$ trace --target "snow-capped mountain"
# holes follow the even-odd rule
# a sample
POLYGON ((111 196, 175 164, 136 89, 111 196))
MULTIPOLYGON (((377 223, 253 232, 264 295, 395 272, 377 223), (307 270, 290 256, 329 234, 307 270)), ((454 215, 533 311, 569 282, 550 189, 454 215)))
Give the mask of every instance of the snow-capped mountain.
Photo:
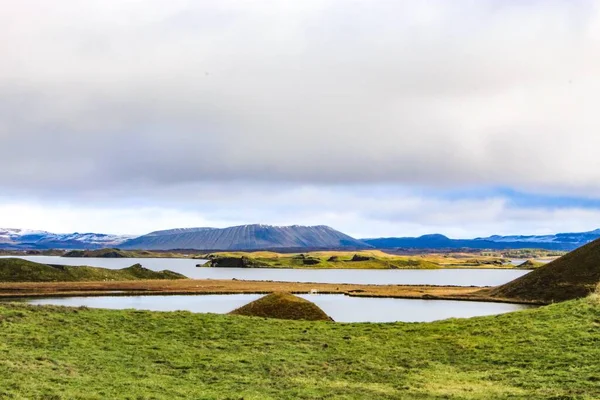
POLYGON ((115 247, 127 240, 136 237, 129 235, 119 235, 92 233, 74 233, 60 234, 37 230, 6 228, 0 228, 0 247, 4 248, 13 249, 90 249, 110 247, 115 247))
POLYGON ((65 249, 95 249, 113 247, 128 249, 165 250, 179 249, 224 250, 289 249, 351 249, 374 248, 384 249, 399 248, 426 249, 511 249, 532 248, 554 250, 572 250, 600 238, 600 229, 577 233, 559 233, 552 235, 518 235, 504 236, 496 235, 471 239, 452 239, 439 234, 426 235, 419 237, 400 237, 356 239, 326 226, 276 226, 255 224, 223 228, 185 228, 157 231, 141 236, 94 233, 74 233, 60 234, 37 230, 0 228, 0 249, 20 250, 65 249))

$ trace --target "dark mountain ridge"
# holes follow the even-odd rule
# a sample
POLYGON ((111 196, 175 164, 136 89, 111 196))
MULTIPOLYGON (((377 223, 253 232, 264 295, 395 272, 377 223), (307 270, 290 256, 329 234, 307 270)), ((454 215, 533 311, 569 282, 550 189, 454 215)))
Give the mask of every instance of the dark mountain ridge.
POLYGON ((418 237, 397 237, 362 239, 362 241, 376 248, 385 248, 389 249, 396 248, 419 249, 492 249, 496 250, 532 248, 538 249, 570 251, 582 246, 596 239, 600 238, 600 229, 592 231, 577 233, 560 233, 552 235, 534 235, 502 236, 496 235, 488 237, 471 239, 452 239, 440 234, 431 234, 418 237))
POLYGON ((123 242, 119 247, 125 249, 167 250, 174 249, 217 250, 251 250, 303 248, 319 249, 332 248, 363 249, 371 246, 327 226, 301 226, 297 225, 289 226, 276 226, 255 224, 237 226, 226 228, 195 228, 158 231, 123 242))
POLYGON ((479 250, 504 250, 529 248, 536 249, 570 251, 582 246, 600 237, 600 229, 577 233, 559 233, 552 235, 520 235, 504 236, 496 235, 471 239, 452 239, 440 234, 430 234, 417 237, 396 237, 361 239, 356 239, 327 226, 277 226, 255 224, 221 228, 184 228, 156 231, 138 237, 97 233, 82 233, 56 234, 51 232, 16 229, 0 229, 0 249, 14 251, 55 249, 78 250, 89 250, 109 248, 137 249, 142 250, 171 250, 208 251, 231 250, 270 250, 282 252, 299 252, 328 249, 346 249, 350 250, 370 248, 389 249, 402 249, 419 251, 430 250, 456 250, 460 249, 479 250))

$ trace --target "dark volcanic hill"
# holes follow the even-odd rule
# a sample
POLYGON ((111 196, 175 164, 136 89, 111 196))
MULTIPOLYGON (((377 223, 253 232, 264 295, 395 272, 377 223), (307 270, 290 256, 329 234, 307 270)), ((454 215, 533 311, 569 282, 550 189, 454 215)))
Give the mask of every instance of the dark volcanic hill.
POLYGON ((600 238, 563 256, 519 278, 492 290, 491 296, 502 298, 512 298, 550 302, 567 300, 586 296, 595 290, 600 281, 600 238))
POLYGON ((254 224, 238 226, 220 229, 216 228, 199 228, 177 229, 153 232, 143 236, 125 241, 118 247, 125 249, 165 250, 182 249, 211 250, 248 250, 271 249, 340 249, 344 248, 353 249, 371 248, 371 246, 327 226, 275 226, 254 224))

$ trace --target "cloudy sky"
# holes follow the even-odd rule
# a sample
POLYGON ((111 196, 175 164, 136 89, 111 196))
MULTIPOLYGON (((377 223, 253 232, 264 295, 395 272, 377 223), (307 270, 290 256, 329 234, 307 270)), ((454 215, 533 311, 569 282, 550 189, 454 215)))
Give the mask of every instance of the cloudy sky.
POLYGON ((358 237, 409 236, 437 232, 456 237, 590 230, 600 226, 600 2, 568 0, 457 0, 453 1, 269 0, 0 0, 0 147, 2 174, 0 182, 0 227, 141 234, 158 229, 199 226, 226 226, 250 223, 289 224, 326 224, 358 237))

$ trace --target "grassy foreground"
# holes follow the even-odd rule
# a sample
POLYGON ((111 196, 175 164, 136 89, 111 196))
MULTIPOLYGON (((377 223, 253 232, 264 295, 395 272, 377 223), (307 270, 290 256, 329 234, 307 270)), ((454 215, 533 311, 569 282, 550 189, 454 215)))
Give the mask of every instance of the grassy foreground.
POLYGON ((531 310, 496 316, 461 320, 454 319, 432 323, 360 324, 340 324, 329 322, 286 321, 224 315, 99 310, 0 304, 0 398, 31 399, 326 399, 600 399, 600 300, 590 297, 531 310))

